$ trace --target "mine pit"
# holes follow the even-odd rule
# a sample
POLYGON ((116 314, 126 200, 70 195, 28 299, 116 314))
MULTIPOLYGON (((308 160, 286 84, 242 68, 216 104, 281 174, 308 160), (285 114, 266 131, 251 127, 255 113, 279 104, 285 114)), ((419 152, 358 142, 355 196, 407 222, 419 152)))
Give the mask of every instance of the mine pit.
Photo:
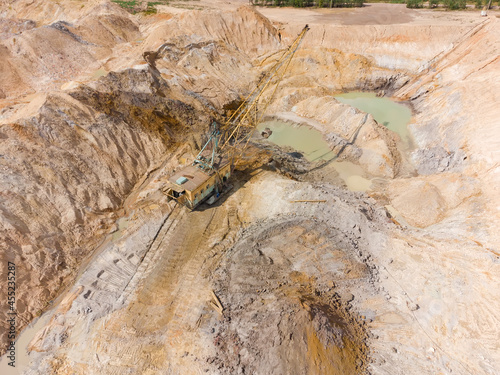
POLYGON ((127 7, 124 1, 14 1, 1 9, 0 32, 0 232, 1 256, 0 306, 1 374, 376 374, 500 374, 499 327, 499 202, 500 164, 498 127, 500 28, 496 5, 483 18, 477 10, 407 9, 404 4, 373 4, 351 9, 260 7, 237 1, 158 2, 127 7), (9 366, 8 347, 7 262, 16 264, 16 367, 9 366))
MULTIPOLYGON (((295 115, 296 114, 282 114, 269 116, 274 119, 262 122, 256 127, 262 136, 271 142, 279 146, 291 147, 299 152, 294 157, 303 157, 321 167, 326 175, 334 169, 350 191, 367 191, 371 185, 371 179, 377 178, 379 184, 384 181, 379 177, 370 175, 360 166, 349 159, 345 160, 343 153, 347 147, 355 143, 357 135, 366 121, 364 121, 352 136, 339 146, 327 142, 321 130, 322 125, 295 115), (299 123, 293 121, 303 121, 299 123)), ((411 109, 402 104, 396 103, 388 98, 380 98, 379 93, 363 92, 353 92, 334 96, 336 100, 359 110, 366 114, 372 115, 374 120, 388 129, 398 135, 397 144, 398 151, 408 157, 414 144, 413 140, 407 126, 411 119, 411 109)), ((290 155, 294 156, 293 151, 290 155)))

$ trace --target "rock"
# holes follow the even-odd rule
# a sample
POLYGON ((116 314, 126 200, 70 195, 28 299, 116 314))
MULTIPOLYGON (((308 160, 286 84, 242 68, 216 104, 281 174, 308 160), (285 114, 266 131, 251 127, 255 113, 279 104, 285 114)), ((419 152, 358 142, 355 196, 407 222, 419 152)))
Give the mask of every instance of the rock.
POLYGON ((419 309, 421 307, 417 304, 412 302, 407 301, 406 303, 408 308, 411 310, 409 311, 415 311, 419 309))
POLYGON ((273 132, 268 128, 266 127, 261 133, 261 135, 265 138, 269 138, 269 136, 271 136, 273 132))
POLYGON ((454 151, 447 151, 441 146, 434 146, 436 147, 415 150, 412 154, 412 159, 417 168, 418 173, 424 175, 428 175, 447 171, 458 170, 463 167, 466 156, 462 149, 454 151))
POLYGON ((415 178, 409 179, 401 179, 390 184, 389 190, 389 194, 391 198, 391 204, 404 218, 409 224, 418 227, 423 228, 438 222, 443 218, 447 208, 445 201, 441 195, 439 190, 435 185, 415 178))
POLYGON ((342 300, 343 300, 348 303, 352 302, 354 299, 355 298, 353 294, 351 293, 344 293, 346 294, 341 294, 341 296, 342 300))

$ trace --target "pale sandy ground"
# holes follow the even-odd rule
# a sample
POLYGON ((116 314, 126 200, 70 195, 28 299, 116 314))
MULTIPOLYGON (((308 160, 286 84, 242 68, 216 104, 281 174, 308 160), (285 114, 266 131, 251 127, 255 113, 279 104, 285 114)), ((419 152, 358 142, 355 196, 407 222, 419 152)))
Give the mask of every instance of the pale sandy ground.
MULTIPOLYGON (((196 1, 200 11, 162 6, 163 15, 134 17, 98 1, 56 4, 47 2, 2 11, 5 16, 37 20, 39 27, 62 19, 72 24, 70 31, 93 42, 90 47, 49 29, 58 39, 46 40, 43 28, 4 39, 11 84, 3 86, 2 121, 9 144, 4 153, 15 156, 18 138, 28 145, 33 136, 9 124, 36 124, 42 118, 42 134, 60 134, 54 139, 80 145, 94 176, 104 175, 108 190, 77 175, 90 171, 67 166, 78 182, 49 176, 51 168, 56 174, 63 158, 55 152, 56 164, 35 175, 26 167, 5 166, 25 179, 1 179, 6 201, 16 218, 3 214, 2 238, 24 245, 16 256, 20 265, 27 256, 33 266, 26 274, 54 275, 58 264, 36 247, 39 233, 61 227, 58 210, 66 213, 61 255, 76 244, 91 255, 99 239, 108 238, 91 259, 71 258, 73 270, 85 264, 78 274, 65 271, 69 281, 77 278, 46 318, 51 321, 32 344, 30 374, 199 373, 337 373, 368 370, 374 374, 500 374, 499 325, 499 200, 498 108, 499 23, 494 10, 486 20, 474 12, 414 11, 399 5, 375 4, 356 10, 259 9, 277 30, 249 12, 231 13, 244 2, 196 1), (184 108, 166 107, 183 124, 194 122, 193 133, 201 133, 204 119, 192 120, 204 105, 185 95, 186 90, 200 95, 218 108, 252 85, 258 72, 253 66, 280 46, 277 32, 288 42, 307 23, 312 27, 272 107, 276 111, 317 123, 330 141, 348 136, 365 116, 334 101, 330 95, 343 89, 379 89, 386 81, 397 99, 410 100, 415 112, 410 126, 421 154, 399 156, 392 137, 370 120, 350 157, 370 174, 382 170, 400 171, 382 174, 384 180, 367 195, 339 190, 337 176, 324 172, 294 182, 275 173, 259 171, 216 208, 193 213, 170 209, 159 191, 187 148, 174 153, 160 141, 170 136, 135 127, 137 116, 129 113, 120 124, 120 135, 112 134, 116 124, 108 100, 85 102, 86 90, 74 99, 65 94, 26 96, 31 93, 71 88, 94 79, 97 70, 113 71, 136 66, 136 72, 91 85, 96 90, 119 94, 121 106, 140 105, 138 97, 155 106, 163 105, 153 80, 142 75, 142 52, 156 49, 167 40, 177 45, 170 56, 156 64, 172 95, 193 105, 195 109, 183 118, 184 108), (322 320, 306 319, 311 308, 301 297, 332 305, 337 292, 342 306, 350 306, 345 337, 366 339, 368 350, 335 366, 338 356, 322 320), (49 202, 58 209, 48 209, 28 228, 31 238, 18 227, 32 215, 15 186, 30 186, 31 202, 49 202), (222 320, 209 303, 214 288, 228 311, 222 320), (411 226, 388 220, 384 206, 390 203, 411 226), (115 137, 118 145, 134 144, 124 159, 119 147, 105 146, 107 137, 115 137), (291 204, 292 199, 326 199, 327 205, 291 204), (192 42, 221 40, 219 47, 183 47, 192 42), (258 278, 236 276, 256 266, 264 273, 258 278), (35 57, 20 65, 26 51, 50 60, 42 65, 35 57), (310 228, 313 221, 324 233, 303 234, 298 227, 310 228), (109 133, 96 133, 94 123, 106 124, 109 133), (119 230, 106 238, 111 223, 117 221, 119 230), (79 124, 76 141, 67 124, 79 124), (47 188, 32 176, 42 176, 50 183, 47 188), (368 163, 358 156, 373 151, 368 163), (123 29, 113 28, 118 14, 123 29), (84 211, 94 202, 93 216, 84 211)), ((38 298, 37 309, 55 295, 61 280, 49 279, 51 284, 21 291, 28 321, 33 316, 29 298, 38 298)), ((156 120, 146 105, 142 117, 156 120)), ((39 147, 30 149, 42 160, 45 156, 39 147)))

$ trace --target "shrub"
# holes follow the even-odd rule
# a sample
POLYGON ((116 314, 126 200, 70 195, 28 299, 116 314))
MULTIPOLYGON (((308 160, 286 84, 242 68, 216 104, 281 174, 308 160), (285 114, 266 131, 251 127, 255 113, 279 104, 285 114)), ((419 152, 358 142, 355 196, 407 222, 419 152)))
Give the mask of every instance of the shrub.
POLYGON ((436 8, 438 6, 439 2, 439 0, 429 0, 429 8, 436 8))
POLYGON ((444 0, 444 7, 450 10, 465 9, 466 5, 466 0, 444 0))
MULTIPOLYGON (((251 0, 252 5, 269 6, 275 6, 279 7, 283 6, 302 7, 318 7, 322 8, 329 7, 327 8, 346 7, 363 7, 363 0, 251 0)), ((406 0, 397 0, 403 2, 406 0)), ((118 0, 112 0, 115 1, 120 1, 118 0)))
POLYGON ((406 3, 407 8, 422 8, 423 6, 423 0, 407 0, 406 3))
POLYGON ((475 0, 475 8, 477 9, 481 9, 483 6, 483 1, 481 0, 475 0))

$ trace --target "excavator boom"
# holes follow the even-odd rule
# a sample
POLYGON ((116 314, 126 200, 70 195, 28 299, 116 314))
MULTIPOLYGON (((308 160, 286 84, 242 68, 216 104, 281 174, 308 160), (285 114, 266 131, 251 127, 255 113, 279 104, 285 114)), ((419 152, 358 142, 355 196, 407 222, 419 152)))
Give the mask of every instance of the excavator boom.
POLYGON ((262 118, 288 68, 293 57, 309 28, 307 24, 289 47, 283 52, 275 63, 264 73, 256 86, 224 124, 220 127, 214 122, 207 141, 191 165, 178 172, 169 178, 170 186, 164 191, 169 197, 191 209, 195 208, 204 201, 212 202, 228 189, 227 181, 232 173, 235 159, 242 155, 254 130, 262 118), (259 103, 265 91, 274 85, 273 91, 260 104, 259 103))
POLYGON ((221 128, 220 153, 224 153, 225 149, 231 145, 235 148, 240 146, 243 142, 246 146, 248 139, 264 114, 266 109, 273 97, 295 53, 298 49, 309 28, 307 24, 292 43, 282 54, 269 70, 267 70, 261 78, 256 86, 221 128), (260 109, 260 116, 252 121, 251 114, 256 113, 258 103, 266 89, 273 85, 275 86, 273 91, 264 104, 260 109))

